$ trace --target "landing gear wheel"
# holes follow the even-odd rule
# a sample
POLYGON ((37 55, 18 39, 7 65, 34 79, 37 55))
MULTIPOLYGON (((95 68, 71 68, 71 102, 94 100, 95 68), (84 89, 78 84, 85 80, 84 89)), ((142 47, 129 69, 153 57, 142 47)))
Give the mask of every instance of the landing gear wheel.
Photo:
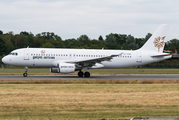
POLYGON ((86 77, 90 77, 90 73, 89 72, 85 72, 84 76, 86 77))
POLYGON ((23 76, 26 77, 27 77, 27 73, 23 73, 23 76))
POLYGON ((78 76, 81 77, 83 77, 83 72, 79 71, 81 72, 78 72, 78 76))
POLYGON ((27 77, 27 75, 28 67, 25 67, 25 73, 22 74, 24 75, 22 76, 27 77))

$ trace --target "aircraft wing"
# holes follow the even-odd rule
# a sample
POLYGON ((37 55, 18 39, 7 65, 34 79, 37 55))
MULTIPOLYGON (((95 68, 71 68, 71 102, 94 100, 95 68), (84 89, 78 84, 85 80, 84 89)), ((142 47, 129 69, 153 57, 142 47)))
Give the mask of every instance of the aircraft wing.
POLYGON ((77 65, 79 67, 91 67, 95 65, 96 63, 100 63, 104 61, 110 61, 110 60, 114 58, 112 57, 116 57, 121 55, 124 53, 119 53, 121 54, 115 54, 103 57, 99 57, 91 59, 76 60, 68 61, 64 61, 67 63, 73 63, 77 65))

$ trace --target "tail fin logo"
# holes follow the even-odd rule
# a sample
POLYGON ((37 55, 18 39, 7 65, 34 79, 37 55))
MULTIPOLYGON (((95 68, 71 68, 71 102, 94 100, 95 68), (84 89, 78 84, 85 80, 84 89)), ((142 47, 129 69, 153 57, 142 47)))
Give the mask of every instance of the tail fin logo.
POLYGON ((164 47, 165 42, 164 41, 164 40, 166 36, 162 37, 158 36, 160 37, 155 38, 154 42, 152 43, 154 43, 154 47, 157 47, 158 48, 158 52, 160 52, 160 48, 164 47), (161 40, 163 41, 160 41, 161 40))

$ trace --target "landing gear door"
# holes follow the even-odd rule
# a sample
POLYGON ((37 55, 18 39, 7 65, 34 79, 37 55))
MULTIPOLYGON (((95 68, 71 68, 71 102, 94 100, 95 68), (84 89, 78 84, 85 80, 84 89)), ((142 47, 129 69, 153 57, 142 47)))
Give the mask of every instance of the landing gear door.
POLYGON ((140 63, 142 62, 142 54, 139 52, 137 52, 137 62, 140 63))
POLYGON ((24 51, 24 60, 29 60, 29 49, 27 47, 24 51))

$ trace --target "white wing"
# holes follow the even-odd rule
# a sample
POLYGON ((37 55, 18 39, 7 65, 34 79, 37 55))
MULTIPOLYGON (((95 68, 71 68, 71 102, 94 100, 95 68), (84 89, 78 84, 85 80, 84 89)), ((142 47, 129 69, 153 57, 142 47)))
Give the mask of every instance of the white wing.
POLYGON ((121 55, 124 53, 119 53, 121 54, 115 54, 103 57, 94 58, 90 59, 77 60, 63 61, 67 63, 72 63, 76 65, 78 67, 91 67, 95 65, 96 63, 100 63, 104 61, 110 61, 110 60, 114 58, 112 57, 116 57, 121 55))

